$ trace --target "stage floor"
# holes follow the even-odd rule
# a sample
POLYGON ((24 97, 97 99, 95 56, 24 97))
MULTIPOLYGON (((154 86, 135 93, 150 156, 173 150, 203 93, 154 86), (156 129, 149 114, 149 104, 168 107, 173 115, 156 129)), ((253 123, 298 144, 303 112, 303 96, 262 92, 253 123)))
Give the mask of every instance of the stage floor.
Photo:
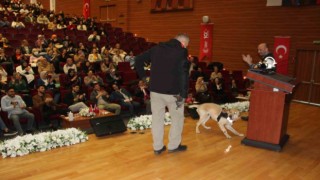
MULTIPOLYGON (((189 145, 187 152, 169 153, 165 152, 158 156, 153 155, 151 131, 147 130, 142 134, 132 134, 128 131, 124 133, 98 138, 93 134, 89 135, 89 141, 68 147, 64 147, 45 152, 34 153, 23 157, 0 159, 0 179, 125 179, 318 179, 320 175, 320 108, 296 103, 292 103, 289 117, 288 132, 290 139, 281 152, 278 152, 241 145, 242 137, 231 135, 233 139, 226 139, 214 121, 210 121, 206 124, 212 127, 211 131, 201 127, 201 134, 195 134, 195 125, 197 121, 186 117, 183 135, 183 144, 189 145)), ((241 133, 246 133, 247 122, 241 120, 234 123, 234 128, 241 133)), ((167 143, 169 126, 166 126, 165 143, 167 143)))

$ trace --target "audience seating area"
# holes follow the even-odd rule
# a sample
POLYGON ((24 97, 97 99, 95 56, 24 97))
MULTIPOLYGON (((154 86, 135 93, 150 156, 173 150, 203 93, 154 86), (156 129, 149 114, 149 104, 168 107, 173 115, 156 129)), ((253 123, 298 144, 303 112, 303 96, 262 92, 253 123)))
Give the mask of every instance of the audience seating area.
MULTIPOLYGON (((108 23, 104 23, 96 22, 91 19, 95 25, 95 29, 91 29, 86 31, 63 29, 49 30, 46 25, 41 24, 24 22, 25 28, 18 29, 10 27, 0 27, 0 33, 9 40, 8 47, 5 47, 5 54, 7 57, 11 57, 15 55, 15 49, 20 48, 22 40, 28 40, 30 48, 35 48, 35 42, 39 35, 44 35, 45 39, 50 39, 54 33, 59 39, 63 40, 68 36, 75 48, 78 48, 79 43, 83 43, 87 49, 92 49, 94 43, 96 44, 99 50, 104 47, 113 49, 118 42, 122 50, 128 53, 132 50, 134 55, 137 55, 147 50, 156 45, 156 43, 151 42, 147 42, 145 38, 141 37, 136 37, 132 32, 123 32, 122 28, 113 27, 108 23), (104 32, 105 35, 101 34, 101 39, 99 42, 92 42, 88 41, 88 37, 95 31, 99 31, 104 32)), ((230 85, 233 78, 236 82, 239 92, 240 93, 245 94, 248 81, 243 76, 242 71, 229 71, 224 69, 220 69, 224 85, 225 92, 227 96, 227 101, 235 101, 234 97, 231 93, 230 85)), ((116 67, 117 74, 122 78, 122 82, 121 87, 125 88, 134 95, 134 90, 137 86, 138 77, 136 71, 132 69, 129 62, 119 62, 116 67)), ((62 72, 58 76, 60 85, 59 90, 61 103, 65 96, 72 89, 66 83, 67 75, 62 72)), ((208 81, 210 76, 213 71, 206 62, 196 62, 196 65, 202 69, 205 80, 208 81)), ((105 89, 110 93, 112 92, 112 84, 108 84, 106 77, 107 77, 108 72, 103 72, 99 69, 95 69, 95 74, 103 79, 105 89)), ((11 22, 17 17, 23 20, 23 17, 17 13, 9 12, 6 14, 2 11, 0 11, 0 18, 6 17, 11 22)), ((196 70, 192 70, 190 77, 190 92, 196 95, 194 74, 196 70)), ((40 124, 42 120, 41 110, 33 108, 28 110, 36 115, 35 116, 37 124, 40 124)), ((83 85, 81 89, 86 95, 88 100, 90 99, 90 94, 94 88, 83 85)), ((12 122, 8 120, 6 112, 1 111, 0 114, 5 123, 12 126, 12 122)), ((86 73, 79 71, 78 74, 82 82, 83 82, 86 73)), ((72 21, 75 17, 65 17, 63 21, 67 22, 72 21)), ((50 12, 43 9, 40 12, 46 15, 50 15, 50 12)), ((36 90, 34 86, 31 90, 31 95, 36 95, 36 90)), ((66 62, 60 62, 60 67, 61 69, 66 62)), ((39 74, 35 74, 35 80, 39 79, 39 74)), ((215 97, 214 93, 209 89, 211 95, 215 97)), ((93 102, 87 101, 88 106, 93 102)), ((127 110, 126 108, 122 107, 123 112, 127 110)), ((12 77, 8 76, 8 81, 10 81, 12 77)), ((137 101, 143 103, 143 100, 139 99, 137 101)), ((78 20, 86 21, 79 17, 78 20)), ((53 119, 60 118, 57 116, 53 117, 53 119)), ((99 64, 95 64, 95 67, 99 67, 99 64)), ((55 14, 58 17, 62 14, 55 14)), ((86 61, 88 57, 88 54, 86 54, 86 61)), ((21 64, 15 64, 15 67, 19 65, 21 64)), ((70 47, 62 47, 66 49, 70 47)), ((212 102, 216 102, 214 98, 212 102)))

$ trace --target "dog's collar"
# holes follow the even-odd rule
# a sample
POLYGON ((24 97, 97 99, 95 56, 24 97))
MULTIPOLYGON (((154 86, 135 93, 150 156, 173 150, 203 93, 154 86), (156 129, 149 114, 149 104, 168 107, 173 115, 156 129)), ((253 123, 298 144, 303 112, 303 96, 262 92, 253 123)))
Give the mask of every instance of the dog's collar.
POLYGON ((221 112, 217 118, 218 123, 219 122, 221 118, 222 117, 227 118, 228 117, 229 119, 228 114, 229 113, 221 112))

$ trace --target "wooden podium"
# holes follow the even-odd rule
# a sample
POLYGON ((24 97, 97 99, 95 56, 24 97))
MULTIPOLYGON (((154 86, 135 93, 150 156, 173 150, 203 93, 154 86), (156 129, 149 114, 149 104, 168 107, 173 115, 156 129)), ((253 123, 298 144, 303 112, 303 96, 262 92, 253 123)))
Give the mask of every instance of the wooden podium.
POLYGON ((248 127, 247 128, 247 136, 240 142, 243 144, 256 147, 280 151, 289 138, 289 135, 286 135, 289 110, 289 107, 292 95, 293 90, 296 85, 297 84, 293 78, 274 73, 272 74, 264 73, 258 70, 249 70, 247 74, 247 78, 254 81, 254 86, 251 90, 250 103, 248 127))

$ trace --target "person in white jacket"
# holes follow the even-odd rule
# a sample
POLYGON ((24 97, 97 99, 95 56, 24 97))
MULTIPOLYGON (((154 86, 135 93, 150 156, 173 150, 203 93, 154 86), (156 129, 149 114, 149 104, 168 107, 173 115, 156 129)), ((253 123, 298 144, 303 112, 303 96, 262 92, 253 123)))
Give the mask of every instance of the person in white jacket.
POLYGON ((25 28, 25 27, 24 23, 20 21, 18 17, 17 17, 15 21, 12 21, 11 26, 11 27, 21 29, 21 28, 25 28))
POLYGON ((34 72, 30 66, 28 65, 26 61, 21 61, 21 65, 17 66, 16 68, 16 72, 17 72, 26 78, 27 80, 28 85, 29 85, 33 82, 35 78, 34 76, 34 72))
POLYGON ((93 32, 90 36, 89 34, 88 41, 93 42, 99 42, 100 40, 100 35, 97 34, 97 31, 93 31, 93 32))

